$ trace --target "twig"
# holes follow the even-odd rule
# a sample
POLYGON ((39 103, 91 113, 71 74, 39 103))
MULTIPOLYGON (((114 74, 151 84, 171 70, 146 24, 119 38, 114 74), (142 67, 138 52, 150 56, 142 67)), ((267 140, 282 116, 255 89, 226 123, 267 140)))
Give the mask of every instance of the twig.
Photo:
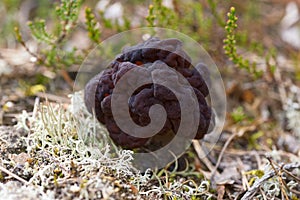
POLYGON ((251 153, 253 154, 257 162, 258 168, 259 169, 261 169, 262 168, 261 159, 259 155, 256 151, 252 151, 251 153))
MULTIPOLYGON (((55 42, 56 45, 62 42, 66 37, 68 33, 68 31, 67 26, 69 25, 69 21, 70 21, 68 17, 67 19, 62 22, 63 24, 63 29, 61 34, 55 42)), ((67 11, 66 16, 70 16, 71 12, 71 9, 73 5, 74 1, 71 1, 68 8, 68 13, 67 11)))
MULTIPOLYGON (((267 151, 263 150, 259 151, 255 151, 251 150, 252 151, 245 150, 229 149, 225 150, 225 153, 230 155, 237 156, 248 155, 255 156, 255 154, 258 154, 258 156, 263 156, 265 155, 267 151)), ((291 153, 282 151, 283 150, 279 150, 277 151, 278 155, 290 158, 297 159, 299 158, 295 155, 291 153)), ((220 152, 222 150, 221 147, 217 146, 214 146, 214 150, 220 152)))
POLYGON ((15 174, 11 172, 5 168, 1 166, 0 165, 0 170, 12 177, 16 179, 24 184, 27 184, 25 185, 29 184, 29 182, 15 174))
MULTIPOLYGON (((275 171, 273 170, 263 176, 259 179, 255 181, 253 185, 244 195, 241 199, 242 200, 246 200, 250 199, 251 196, 256 193, 257 189, 258 190, 262 183, 263 183, 272 177, 276 175, 275 171)), ((300 170, 300 163, 292 163, 284 165, 282 169, 287 170, 291 170, 299 168, 300 170)), ((279 170, 280 168, 275 166, 276 170, 279 170)))
POLYGON ((8 141, 7 141, 4 139, 0 137, 0 140, 5 143, 8 144, 9 144, 8 141))
POLYGON ((227 195, 230 200, 234 200, 233 199, 229 190, 228 188, 227 190, 225 186, 225 191, 227 195))
POLYGON ((216 172, 220 164, 223 157, 225 151, 229 145, 232 140, 238 135, 238 132, 234 132, 228 139, 222 149, 220 153, 216 164, 212 172, 212 176, 211 179, 213 179, 216 172))
POLYGON ((261 193, 264 200, 268 200, 267 199, 265 192, 261 189, 263 188, 259 188, 261 193))
POLYGON ((40 101, 40 97, 36 97, 35 99, 34 106, 32 114, 32 117, 35 118, 38 110, 38 108, 40 101))
POLYGON ((74 82, 71 78, 66 70, 62 69, 61 71, 60 69, 60 73, 64 80, 66 81, 70 88, 73 88, 74 86, 74 82))
POLYGON ((279 70, 281 69, 278 66, 275 71, 274 76, 275 81, 274 82, 277 86, 280 98, 283 108, 284 108, 284 105, 286 105, 287 99, 287 93, 283 83, 282 76, 279 70))
POLYGON ((21 45, 25 48, 26 52, 30 54, 33 57, 37 59, 37 61, 42 62, 43 60, 39 55, 30 50, 28 46, 26 44, 21 35, 20 31, 18 27, 15 27, 15 31, 17 39, 21 45))
POLYGON ((240 158, 239 157, 237 161, 239 166, 238 167, 239 170, 241 174, 242 178, 242 182, 243 188, 244 190, 248 190, 250 187, 250 186, 247 179, 244 169, 244 166, 240 158))
POLYGON ((300 195, 300 191, 297 191, 293 189, 290 189, 291 192, 297 195, 300 195))
MULTIPOLYGON (((21 114, 19 113, 7 113, 3 115, 5 116, 3 117, 10 118, 16 118, 21 114)), ((30 116, 32 116, 32 112, 28 112, 26 113, 30 116)))
POLYGON ((267 157, 267 158, 269 162, 277 177, 280 184, 281 191, 282 193, 282 197, 283 197, 287 200, 289 199, 288 195, 286 193, 285 188, 288 189, 288 188, 282 178, 282 172, 283 166, 282 166, 277 170, 274 164, 273 163, 272 159, 268 156, 267 157))
POLYGON ((0 112, 0 125, 4 124, 3 123, 3 117, 4 113, 1 109, 0 112))
POLYGON ((300 182, 300 178, 297 177, 282 167, 285 165, 282 165, 280 166, 276 163, 272 163, 274 164, 278 167, 280 167, 280 169, 286 173, 288 175, 295 179, 296 179, 296 181, 300 182))
POLYGON ((205 153, 201 147, 200 143, 198 142, 200 141, 194 140, 193 143, 194 148, 200 160, 202 160, 206 166, 211 172, 212 170, 213 172, 214 168, 212 164, 207 158, 205 153))
POLYGON ((283 168, 283 171, 288 175, 295 179, 296 181, 300 183, 300 178, 298 177, 297 177, 288 171, 283 168))
POLYGON ((56 95, 43 92, 37 92, 36 95, 37 96, 41 98, 42 98, 53 101, 61 103, 70 103, 70 99, 65 97, 58 96, 56 95))

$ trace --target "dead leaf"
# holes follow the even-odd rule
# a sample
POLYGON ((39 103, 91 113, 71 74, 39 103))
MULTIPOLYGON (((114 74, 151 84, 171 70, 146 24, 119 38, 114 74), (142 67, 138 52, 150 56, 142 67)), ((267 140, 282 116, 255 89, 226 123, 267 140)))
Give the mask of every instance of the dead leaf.
POLYGON ((130 185, 130 187, 132 191, 134 194, 138 194, 139 191, 138 190, 134 185, 130 185))
POLYGON ((253 102, 255 98, 255 94, 250 90, 244 90, 242 94, 242 100, 250 104, 252 104, 252 102, 253 102))
POLYGON ((14 162, 18 164, 23 165, 30 159, 30 156, 26 153, 23 152, 19 154, 11 154, 11 158, 10 159, 14 161, 14 162))

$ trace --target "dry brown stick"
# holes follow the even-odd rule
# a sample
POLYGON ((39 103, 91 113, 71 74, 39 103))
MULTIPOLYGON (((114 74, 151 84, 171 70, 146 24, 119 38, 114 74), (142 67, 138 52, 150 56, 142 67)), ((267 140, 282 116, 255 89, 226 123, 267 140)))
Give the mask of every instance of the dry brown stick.
POLYGON ((261 159, 259 155, 256 151, 251 152, 253 153, 256 160, 257 161, 258 169, 262 169, 262 164, 261 159))
POLYGON ((297 191, 293 189, 290 189, 291 192, 297 195, 300 195, 300 191, 297 191))
POLYGON ((74 82, 71 78, 66 70, 62 69, 61 71, 60 69, 60 74, 69 86, 71 88, 75 87, 74 86, 74 82))
POLYGON ((288 171, 283 168, 283 171, 288 175, 295 179, 296 181, 300 183, 300 178, 297 177, 288 171))
MULTIPOLYGON (((263 156, 267 153, 265 152, 269 152, 269 149, 268 151, 266 150, 255 151, 255 152, 252 150, 244 150, 232 149, 229 149, 225 150, 225 153, 231 155, 237 156, 246 155, 246 154, 248 155, 255 156, 255 154, 258 154, 258 156, 263 156)), ((283 150, 278 150, 277 153, 282 156, 297 158, 299 157, 292 153, 281 151, 283 150)), ((223 149, 220 146, 216 145, 214 145, 214 150, 219 152, 223 149)), ((211 147, 213 146, 208 146, 211 147)))
POLYGON ((11 172, 5 168, 1 166, 0 165, 0 170, 5 173, 19 181, 23 183, 24 184, 29 184, 29 182, 15 174, 11 172))
POLYGON ((70 99, 65 97, 58 96, 53 94, 42 92, 37 92, 36 95, 37 96, 41 98, 45 98, 44 99, 56 102, 63 103, 70 103, 70 99))
POLYGON ((279 165, 276 163, 272 162, 272 161, 268 156, 267 158, 271 164, 271 165, 274 169, 274 165, 276 165, 279 169, 278 173, 275 169, 275 171, 277 176, 279 180, 280 185, 282 193, 282 195, 285 199, 289 199, 288 194, 287 196, 286 192, 283 187, 284 187, 289 191, 295 192, 293 191, 295 190, 291 190, 283 179, 282 176, 283 173, 281 172, 285 172, 288 175, 295 179, 297 180, 295 181, 299 181, 299 178, 295 176, 294 175, 283 168, 284 167, 284 163, 283 165, 279 165))
POLYGON ((250 126, 244 127, 239 130, 234 130, 232 135, 228 138, 223 147, 220 153, 216 164, 214 169, 212 173, 212 181, 213 179, 215 174, 220 164, 224 154, 227 148, 233 139, 237 136, 241 137, 244 133, 248 131, 255 130, 256 126, 257 125, 252 125, 250 126))
MULTIPOLYGON (((284 188, 288 189, 288 188, 285 183, 282 179, 282 170, 283 166, 282 166, 279 168, 278 169, 278 171, 275 166, 275 165, 272 160, 269 156, 267 156, 267 160, 268 160, 271 166, 275 173, 275 175, 276 175, 279 182, 280 187, 282 194, 281 192, 282 198, 283 200, 283 197, 287 200, 289 199, 287 193, 286 195, 286 190, 285 192, 284 188)), ((276 166, 278 167, 278 165, 276 166)))
POLYGON ((198 142, 200 141, 194 140, 193 143, 194 148, 200 160, 202 160, 205 164, 207 168, 208 168, 211 172, 214 168, 212 164, 207 158, 205 154, 205 153, 201 147, 200 143, 198 142))
POLYGON ((279 165, 276 163, 272 163, 278 167, 280 167, 281 170, 285 172, 285 173, 293 178, 297 181, 300 182, 300 178, 297 177, 282 167, 285 165, 279 165))
POLYGON ((259 188, 261 193, 264 200, 267 200, 265 192, 260 188, 259 188))
MULTIPOLYGON (((272 177, 276 175, 275 171, 273 170, 267 173, 259 179, 255 181, 251 188, 245 193, 241 199, 242 200, 247 200, 251 198, 263 183, 272 177)), ((291 163, 283 166, 283 169, 286 170, 300 169, 300 163, 291 163)), ((280 169, 279 167, 275 167, 277 171, 279 169, 280 169)))
POLYGON ((232 140, 238 135, 238 132, 234 132, 228 139, 224 145, 220 153, 216 164, 212 172, 212 178, 211 176, 212 180, 214 176, 217 171, 218 168, 220 164, 223 157, 225 151, 229 145, 232 140))
MULTIPOLYGON (((279 170, 280 171, 276 171, 275 167, 274 170, 278 179, 278 181, 279 181, 282 194, 283 197, 287 200, 289 200, 289 198, 287 194, 285 189, 289 190, 289 189, 287 185, 283 179, 282 178, 282 169, 283 165, 279 170)), ((271 166, 274 167, 274 165, 271 166)))
POLYGON ((234 200, 234 198, 232 197, 230 192, 229 189, 228 190, 225 186, 225 192, 230 200, 234 200))
POLYGON ((237 160, 239 166, 238 167, 239 170, 242 177, 242 182, 243 188, 244 190, 248 190, 250 187, 250 186, 247 179, 244 169, 244 166, 241 159, 239 157, 237 160))

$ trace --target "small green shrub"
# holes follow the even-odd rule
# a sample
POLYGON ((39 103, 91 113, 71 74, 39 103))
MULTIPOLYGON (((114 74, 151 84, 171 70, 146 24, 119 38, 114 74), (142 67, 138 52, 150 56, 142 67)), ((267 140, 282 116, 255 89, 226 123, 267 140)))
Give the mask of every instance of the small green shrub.
POLYGON ((55 23, 55 28, 51 31, 47 29, 46 21, 43 19, 38 19, 33 21, 27 22, 29 27, 32 35, 42 47, 37 53, 34 53, 27 47, 18 27, 15 27, 15 32, 17 41, 33 56, 37 59, 37 64, 46 66, 50 68, 54 71, 61 69, 65 69, 75 64, 80 64, 83 58, 77 53, 77 49, 75 48, 69 51, 64 50, 64 45, 68 38, 71 34, 73 30, 77 25, 78 21, 78 17, 80 10, 81 4, 81 0, 62 0, 60 5, 56 7, 55 13, 56 19, 55 23))
POLYGON ((92 12, 91 8, 87 7, 85 10, 86 25, 87 27, 88 35, 91 40, 97 44, 101 43, 100 42, 100 38, 101 34, 99 28, 96 26, 98 26, 97 22, 95 18, 95 16, 92 12))
POLYGON ((234 7, 231 7, 231 8, 227 15, 228 17, 225 28, 226 34, 226 39, 224 39, 224 47, 225 53, 228 57, 235 65, 241 69, 244 69, 251 74, 253 74, 256 78, 261 77, 262 73, 263 72, 257 69, 257 64, 256 62, 250 63, 250 61, 237 53, 236 34, 236 28, 238 27, 237 22, 238 19, 236 15, 236 11, 234 7))

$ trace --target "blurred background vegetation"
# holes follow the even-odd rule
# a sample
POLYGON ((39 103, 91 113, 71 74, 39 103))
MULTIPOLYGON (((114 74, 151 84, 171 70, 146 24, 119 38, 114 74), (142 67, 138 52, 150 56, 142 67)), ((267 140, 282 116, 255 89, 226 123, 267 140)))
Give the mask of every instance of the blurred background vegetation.
MULTIPOLYGON (((225 80, 237 73, 249 80, 272 78, 272 74, 280 62, 289 74, 290 78, 296 81, 300 78, 299 55, 300 44, 299 33, 299 1, 257 0, 250 1, 234 0, 219 1, 215 0, 189 0, 185 1, 173 0, 154 0, 150 1, 126 0, 122 1, 112 0, 74 0, 70 1, 62 0, 23 0, 2 0, 0 4, 0 9, 3 14, 0 20, 1 30, 0 34, 1 58, 0 74, 8 74, 9 78, 12 73, 15 80, 15 87, 21 89, 25 95, 29 96, 43 90, 62 95, 66 95, 72 91, 72 82, 81 63, 88 53, 99 43, 109 37, 119 32, 139 27, 154 26, 173 29, 181 32, 191 37, 200 43, 206 49, 218 66, 225 80), (230 22, 230 15, 226 16, 231 7, 235 7, 235 12, 231 13, 234 20, 230 22)), ((9 80, 8 91, 11 87, 11 79, 2 79, 2 86, 9 80)), ((231 79, 227 83, 232 83, 231 79)))
POLYGON ((148 26, 155 26, 174 29, 188 35, 203 45, 221 66, 226 62, 222 48, 224 38, 226 33, 224 29, 227 19, 226 15, 230 7, 235 6, 238 18, 238 29, 236 37, 237 45, 247 51, 253 52, 259 55, 266 55, 270 50, 275 51, 279 49, 281 52, 295 59, 298 55, 294 50, 295 46, 284 43, 280 37, 282 25, 281 21, 285 14, 285 6, 289 1, 278 1, 272 0, 262 1, 256 0, 252 1, 228 0, 222 1, 210 0, 188 1, 169 0, 139 1, 135 0, 115 1, 102 0, 102 1, 83 0, 82 2, 78 1, 72 5, 60 5, 60 1, 50 0, 52 1, 42 0, 41 1, 29 0, 24 1, 16 0, 11 1, 5 0, 0 2, 0 8, 4 14, 0 21, 1 27, 1 36, 0 43, 3 48, 16 48, 20 45, 17 40, 20 39, 13 35, 15 27, 18 27, 24 41, 30 47, 38 54, 45 48, 45 44, 50 46, 54 45, 56 49, 63 49, 62 54, 69 59, 67 63, 65 59, 55 63, 54 60, 59 58, 49 58, 45 60, 46 56, 55 57, 49 50, 43 58, 43 64, 53 68, 58 67, 52 65, 59 65, 65 62, 62 67, 70 67, 73 63, 77 63, 75 57, 71 53, 76 48, 80 52, 88 49, 95 43, 100 42, 106 38, 118 32, 134 28, 148 26), (67 34, 53 45, 50 40, 58 39, 63 33, 64 26, 68 28, 67 34), (90 16, 95 23, 87 26, 88 12, 85 11, 87 7, 91 8, 90 12, 90 16), (92 28, 97 28, 99 32, 96 40, 92 33, 92 28), (56 10, 61 6, 62 11, 61 15, 56 10), (72 15, 77 15, 72 19, 67 19, 72 15), (69 24, 63 24, 65 20, 69 20, 69 24), (72 6, 78 6, 78 9, 72 8, 72 6), (43 29, 42 21, 45 24, 43 29), (90 37, 90 42, 86 39, 90 37), (34 22, 29 25, 28 22, 34 22))
MULTIPOLYGON (((98 43, 116 33, 138 27, 153 26, 175 29, 191 37, 203 45, 221 68, 229 64, 223 50, 223 41, 226 37, 225 27, 227 19, 227 13, 233 5, 236 9, 236 15, 239 19, 235 38, 240 53, 249 55, 251 53, 268 59, 279 51, 284 56, 294 62, 298 62, 299 58, 297 42, 286 43, 282 37, 282 32, 289 28, 282 23, 285 14, 285 7, 290 1, 280 1, 270 0, 262 1, 256 0, 252 1, 230 0, 220 1, 212 0, 186 1, 170 0, 136 1, 138 0, 115 1, 102 0, 98 1, 87 0, 79 1, 71 1, 43 0, 39 1, 33 0, 22 1, 18 0, 9 1, 5 0, 0 2, 0 8, 4 14, 0 21, 1 29, 0 44, 2 48, 15 49, 25 45, 33 55, 32 61, 38 60, 39 72, 46 66, 52 71, 59 69, 66 69, 70 67, 76 70, 76 65, 80 64, 88 51, 98 43), (17 36, 14 34, 17 26, 17 36), (62 13, 58 12, 59 7, 62 13)), ((297 68, 295 75, 299 77, 297 68)))

